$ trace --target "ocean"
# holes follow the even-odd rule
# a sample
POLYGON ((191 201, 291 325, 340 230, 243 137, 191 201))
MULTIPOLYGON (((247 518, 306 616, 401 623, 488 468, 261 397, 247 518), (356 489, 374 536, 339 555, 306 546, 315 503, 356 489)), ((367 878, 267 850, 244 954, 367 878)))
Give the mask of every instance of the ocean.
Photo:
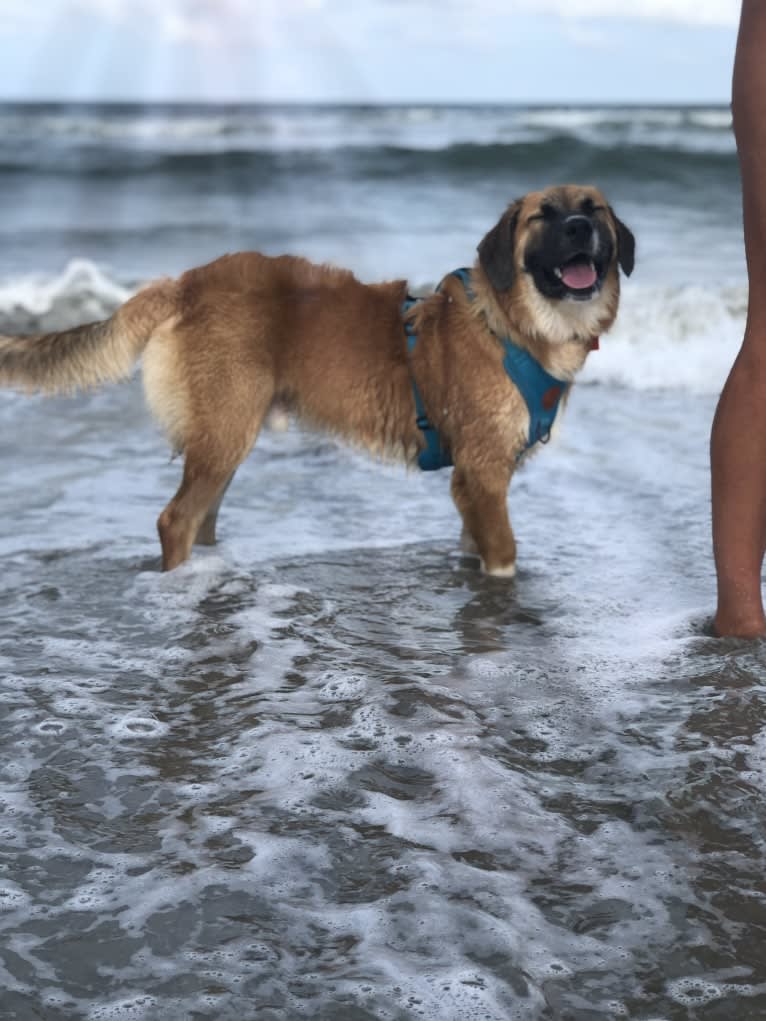
POLYGON ((600 1019, 739 1021, 766 1018, 766 799, 766 653, 764 645, 710 637, 715 592, 710 537, 708 442, 714 406, 743 334, 747 295, 737 164, 728 108, 626 107, 230 107, 0 106, 0 331, 43 331, 107 315, 140 284, 240 249, 288 252, 349 267, 365 280, 407 276, 415 290, 474 260, 476 245, 514 197, 549 183, 596 183, 637 237, 637 258, 616 323, 575 384, 558 436, 513 479, 508 500, 520 551, 515 581, 486 578, 460 552, 448 472, 410 473, 298 427, 264 433, 230 489, 219 520, 220 544, 162 575, 155 522, 181 474, 144 407, 139 380, 79 396, 46 398, 0 393, 0 1009, 0 1019, 339 1021, 596 1021, 600 1019))

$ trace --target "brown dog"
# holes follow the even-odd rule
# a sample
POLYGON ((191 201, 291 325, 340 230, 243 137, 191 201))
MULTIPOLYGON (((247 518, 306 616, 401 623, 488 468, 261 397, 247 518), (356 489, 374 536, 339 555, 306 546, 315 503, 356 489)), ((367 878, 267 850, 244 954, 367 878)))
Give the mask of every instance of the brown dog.
POLYGON ((381 454, 397 456, 412 464, 433 440, 455 463, 451 491, 463 521, 463 541, 478 553, 486 573, 510 576, 515 571, 516 545, 507 512, 507 488, 516 465, 537 438, 548 438, 550 414, 538 434, 529 438, 538 414, 506 369, 508 350, 530 353, 554 384, 543 393, 542 405, 554 411, 598 336, 613 324, 619 303, 619 264, 628 275, 634 263, 634 238, 595 187, 561 186, 534 193, 514 202, 478 246, 479 259, 465 277, 448 276, 435 294, 409 305, 404 281, 365 285, 348 272, 289 256, 272 258, 256 253, 230 254, 172 280, 159 280, 128 300, 110 319, 51 334, 26 337, 0 337, 0 383, 32 391, 61 392, 125 378, 143 352, 143 378, 148 405, 185 461, 181 486, 158 520, 165 571, 188 559, 193 542, 214 543, 217 511, 234 471, 250 451, 271 406, 284 406, 305 420, 381 454), (430 442, 417 413, 413 385, 432 429, 430 442))

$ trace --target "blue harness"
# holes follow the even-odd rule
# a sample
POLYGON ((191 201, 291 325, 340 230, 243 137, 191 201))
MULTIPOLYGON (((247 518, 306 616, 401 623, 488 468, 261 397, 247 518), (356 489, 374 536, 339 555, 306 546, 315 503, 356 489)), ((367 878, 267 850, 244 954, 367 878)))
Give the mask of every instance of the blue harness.
MULTIPOLYGON (((530 418, 529 435, 525 448, 518 454, 519 458, 537 442, 546 443, 549 439, 561 399, 570 385, 549 374, 528 351, 513 343, 510 338, 497 336, 504 349, 503 366, 509 378, 518 389, 526 403, 530 418)), ((428 419, 420 392, 413 376, 412 383, 416 409, 416 422, 424 437, 426 447, 418 454, 418 465, 423 471, 436 470, 454 465, 450 452, 443 443, 438 432, 428 419)), ((469 298, 473 298, 468 269, 462 268, 450 273, 461 281, 469 298)), ((417 335, 411 321, 405 321, 408 352, 413 352, 417 342, 417 335)), ((401 306, 403 316, 420 300, 408 297, 401 306)))

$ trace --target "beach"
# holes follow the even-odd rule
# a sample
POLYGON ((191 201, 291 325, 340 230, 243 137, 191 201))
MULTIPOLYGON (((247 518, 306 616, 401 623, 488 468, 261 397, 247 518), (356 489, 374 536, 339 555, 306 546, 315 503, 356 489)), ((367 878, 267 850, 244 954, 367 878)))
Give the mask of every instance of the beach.
POLYGON ((508 505, 520 548, 516 580, 487 578, 460 551, 447 471, 424 474, 381 462, 298 426, 264 433, 231 487, 219 519, 219 545, 162 575, 155 521, 181 474, 143 404, 139 373, 127 384, 69 398, 0 393, 0 601, 0 990, 0 1018, 405 1021, 766 1018, 764 799, 766 656, 762 645, 709 636, 715 593, 710 537, 708 440, 715 403, 743 334, 747 295, 736 157, 726 108, 685 108, 0 106, 0 331, 48 330, 107 315, 142 283, 240 249, 287 252, 352 268, 363 281, 405 277, 420 291, 475 258, 476 245, 514 197, 552 182, 597 184, 638 241, 618 320, 576 382, 557 437, 512 480, 508 505))

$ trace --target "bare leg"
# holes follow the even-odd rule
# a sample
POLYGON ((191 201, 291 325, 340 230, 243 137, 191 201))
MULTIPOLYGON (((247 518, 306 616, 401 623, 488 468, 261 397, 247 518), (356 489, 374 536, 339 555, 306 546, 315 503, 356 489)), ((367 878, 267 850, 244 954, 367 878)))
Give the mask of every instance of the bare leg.
POLYGON ((745 245, 750 286, 747 322, 742 346, 721 395, 712 428, 711 455, 713 540, 718 586, 718 602, 714 625, 718 635, 758 636, 766 634, 766 627, 761 588, 761 570, 766 542, 766 283, 766 92, 766 5, 760 0, 743 0, 733 79, 733 111, 742 182, 745 245))
POLYGON ((452 479, 452 496, 463 520, 464 530, 474 541, 481 560, 482 568, 486 573, 499 576, 512 577, 515 573, 516 545, 507 512, 507 494, 511 473, 509 469, 498 465, 489 470, 467 470, 460 467, 455 468, 452 479))

